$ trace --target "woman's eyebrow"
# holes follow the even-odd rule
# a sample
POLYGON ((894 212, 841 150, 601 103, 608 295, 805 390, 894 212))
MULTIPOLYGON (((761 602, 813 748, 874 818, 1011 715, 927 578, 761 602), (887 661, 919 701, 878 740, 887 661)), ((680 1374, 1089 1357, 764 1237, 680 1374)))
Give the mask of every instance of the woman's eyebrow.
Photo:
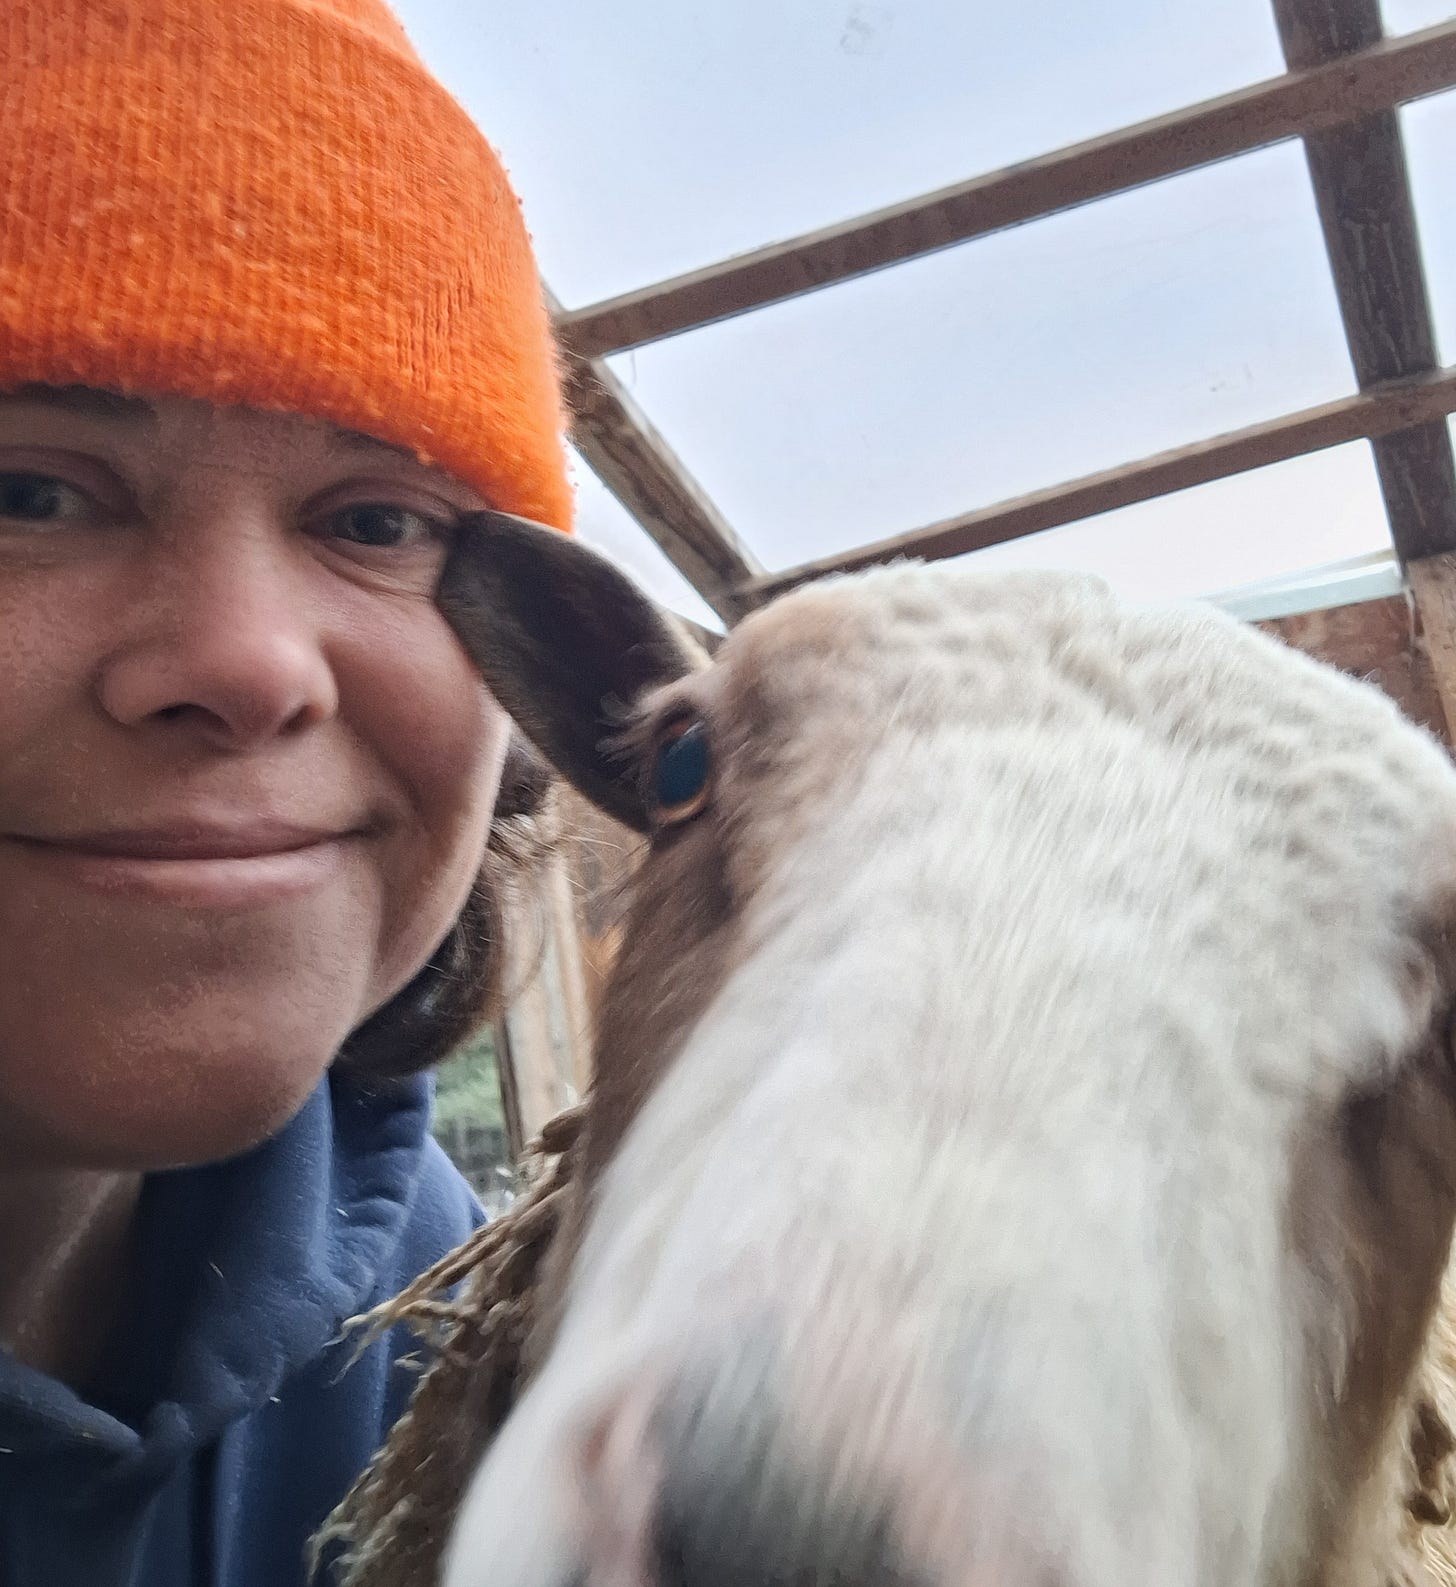
POLYGON ((419 460, 416 454, 408 448, 388 442, 362 432, 330 424, 329 429, 331 444, 341 450, 352 451, 383 451, 418 465, 419 460))
POLYGON ((142 398, 102 389, 79 385, 61 386, 31 383, 0 394, 0 404, 18 403, 49 408, 87 418, 155 426, 158 417, 152 404, 142 398))

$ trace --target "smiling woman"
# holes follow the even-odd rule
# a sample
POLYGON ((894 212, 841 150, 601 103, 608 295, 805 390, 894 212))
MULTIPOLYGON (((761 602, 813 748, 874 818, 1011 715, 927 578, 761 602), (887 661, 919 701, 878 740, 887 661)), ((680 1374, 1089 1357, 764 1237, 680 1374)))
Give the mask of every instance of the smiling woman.
POLYGON ((9 1161, 46 1161, 59 1151, 128 1168, 198 1160, 252 1146, 295 1112, 352 1029, 399 990, 449 931, 477 874, 507 731, 431 600, 455 518, 480 502, 474 492, 388 448, 346 446, 321 422, 170 397, 122 404, 84 392, 26 392, 0 401, 0 737, 0 954, 12 974, 0 980, 0 1080, 7 1104, 0 1131, 9 1161), (146 1086, 132 1084, 138 1051, 151 1053, 146 1086), (66 998, 34 995, 47 984, 69 988, 66 998))
MULTIPOLYGON (((115 1133, 116 1151, 179 1162, 250 1144, 294 1111, 334 1051, 365 1015, 395 993, 448 931, 478 868, 506 731, 431 600, 455 516, 480 500, 466 487, 384 448, 340 447, 330 427, 300 418, 159 397, 118 410, 28 393, 0 403, 0 663, 11 683, 0 700, 0 751, 13 769, 0 790, 5 892, 27 900, 24 926, 4 962, 21 969, 36 952, 72 995, 62 1004, 28 995, 40 971, 19 978, 27 993, 3 1009, 7 1029, 22 1034, 18 1049, 84 1054, 91 1094, 104 1104, 94 1122, 77 1117, 74 1079, 63 1064, 28 1066, 6 1087, 14 1156, 36 1149, 36 1137, 68 1136, 78 1151, 107 1151, 94 1132, 115 1133), (212 962, 186 1003, 209 1029, 219 1018, 237 1038, 249 1028, 228 1010, 261 1003, 276 1010, 245 1059, 230 1046, 164 1071, 144 1091, 127 1091, 126 1107, 96 1085, 111 1042, 130 1054, 155 1018, 159 995, 212 962), (190 1091, 210 1071, 204 1106, 179 1110, 159 1081, 165 1074, 190 1091)), ((168 1039, 196 1051, 198 1033, 177 1020, 168 1039)))
POLYGON ((400 1288, 479 1222, 479 1204, 430 1138, 428 1069, 482 1020, 498 974, 504 871, 530 855, 544 783, 510 747, 511 728, 434 602, 450 545, 482 511, 505 510, 568 526, 555 362, 519 209, 487 144, 431 78, 378 0, 277 0, 220 8, 195 0, 0 0, 0 209, 0 890, 0 1578, 10 1587, 302 1583, 306 1541, 379 1444, 410 1391, 399 1338, 380 1341, 346 1372, 340 1324, 400 1288))

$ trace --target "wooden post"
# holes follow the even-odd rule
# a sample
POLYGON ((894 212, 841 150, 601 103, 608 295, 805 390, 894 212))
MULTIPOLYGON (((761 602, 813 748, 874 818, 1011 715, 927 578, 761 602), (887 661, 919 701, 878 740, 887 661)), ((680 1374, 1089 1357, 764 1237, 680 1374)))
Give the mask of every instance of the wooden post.
MULTIPOLYGON (((1307 162, 1353 365, 1361 390, 1428 373, 1437 366, 1437 353, 1399 118, 1391 106, 1305 136, 1307 162)), ((1396 548, 1403 563, 1456 548, 1456 471, 1447 424, 1435 421, 1372 439, 1373 456, 1396 548)), ((1288 66, 1295 71, 1323 68, 1382 44, 1379 0, 1274 0, 1275 16, 1288 66)))
POLYGON ((1438 696, 1445 715, 1448 743, 1455 742, 1453 731, 1456 727, 1456 555, 1446 553, 1411 562, 1407 569, 1438 696))
POLYGON ((501 1024, 501 1064, 510 1074, 503 1087, 512 1102, 522 1142, 529 1142, 552 1116, 579 1101, 587 1088, 590 1072, 590 1016, 570 882, 563 860, 551 859, 542 882, 540 927, 534 932, 523 922, 511 946, 514 993, 501 1024))

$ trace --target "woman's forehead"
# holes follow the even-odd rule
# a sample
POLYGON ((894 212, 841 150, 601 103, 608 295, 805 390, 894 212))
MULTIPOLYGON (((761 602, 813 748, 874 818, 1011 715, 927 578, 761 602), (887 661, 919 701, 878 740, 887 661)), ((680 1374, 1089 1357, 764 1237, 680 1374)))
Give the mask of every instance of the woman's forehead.
POLYGON ((264 438, 305 445, 336 456, 402 462, 416 469, 439 473, 410 449, 320 417, 241 405, 224 407, 191 397, 172 394, 142 395, 83 385, 55 385, 31 383, 0 394, 0 420, 52 416, 76 419, 122 431, 145 441, 182 428, 195 435, 205 432, 255 443, 264 438))

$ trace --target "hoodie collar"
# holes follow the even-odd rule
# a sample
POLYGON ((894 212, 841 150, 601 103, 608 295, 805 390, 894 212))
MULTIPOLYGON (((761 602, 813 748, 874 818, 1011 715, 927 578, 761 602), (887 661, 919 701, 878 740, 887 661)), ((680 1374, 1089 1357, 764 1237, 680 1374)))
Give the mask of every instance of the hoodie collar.
POLYGON ((319 1355, 347 1319, 368 1306, 403 1237, 418 1183, 429 1130, 430 1082, 425 1078, 368 1087, 330 1076, 280 1134, 245 1155, 221 1164, 156 1174, 145 1182, 138 1210, 136 1266, 132 1302, 90 1390, 83 1395, 0 1354, 0 1459, 48 1454, 67 1463, 78 1501, 98 1486, 155 1480, 188 1452, 211 1441, 233 1418, 267 1401, 291 1372, 319 1355))

